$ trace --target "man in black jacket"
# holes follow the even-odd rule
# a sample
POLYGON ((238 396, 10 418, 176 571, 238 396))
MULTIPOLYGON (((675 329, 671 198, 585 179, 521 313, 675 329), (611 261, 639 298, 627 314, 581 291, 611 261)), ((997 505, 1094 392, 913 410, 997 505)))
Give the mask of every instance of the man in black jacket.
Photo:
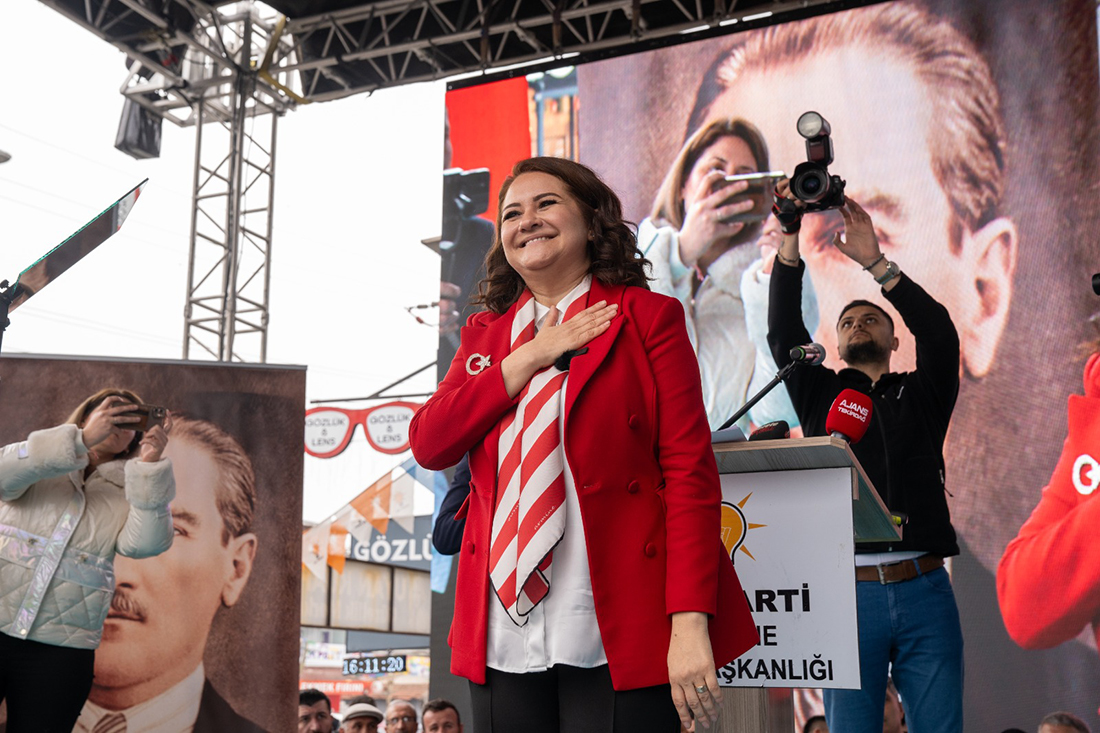
MULTIPOLYGON (((917 367, 913 372, 891 373, 889 359, 898 346, 891 317, 879 306, 868 301, 853 301, 841 311, 837 324, 838 353, 848 367, 837 373, 823 366, 803 367, 790 374, 786 385, 806 435, 824 435, 828 409, 841 391, 851 388, 869 395, 874 406, 867 435, 852 449, 892 513, 908 517, 902 541, 890 544, 861 544, 857 549, 856 567, 861 679, 861 690, 825 690, 824 697, 829 728, 854 732, 880 730, 889 665, 910 721, 916 722, 922 731, 962 731, 962 638, 959 616, 943 560, 960 552, 946 502, 943 445, 959 388, 960 341, 947 310, 883 255, 870 216, 849 197, 841 208, 846 236, 834 235, 833 244, 839 252, 861 265, 882 287, 882 294, 901 315, 916 341, 917 367)), ((783 180, 776 192, 782 199, 776 210, 785 231, 771 278, 768 341, 779 367, 791 362, 790 349, 811 341, 801 317, 801 282, 805 266, 800 257, 798 233, 803 213, 783 180)))

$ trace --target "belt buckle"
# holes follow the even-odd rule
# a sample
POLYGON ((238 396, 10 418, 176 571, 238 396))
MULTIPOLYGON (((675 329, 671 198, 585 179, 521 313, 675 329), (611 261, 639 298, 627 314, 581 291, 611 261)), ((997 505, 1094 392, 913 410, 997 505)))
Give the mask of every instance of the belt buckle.
POLYGON ((879 581, 881 585, 887 585, 890 581, 887 580, 885 575, 884 568, 888 567, 888 564, 880 564, 876 566, 876 569, 879 577, 879 581))

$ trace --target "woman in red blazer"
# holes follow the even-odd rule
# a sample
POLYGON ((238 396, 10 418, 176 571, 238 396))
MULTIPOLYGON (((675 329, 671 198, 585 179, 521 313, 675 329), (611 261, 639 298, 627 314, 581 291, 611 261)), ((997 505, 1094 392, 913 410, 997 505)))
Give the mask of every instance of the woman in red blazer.
POLYGON ((570 731, 675 730, 714 721, 719 693, 715 670, 757 643, 755 627, 728 554, 720 541, 720 487, 702 400, 698 369, 678 300, 649 292, 642 258, 614 193, 588 168, 561 158, 534 158, 518 163, 500 191, 497 233, 478 298, 489 309, 472 317, 461 335, 461 346, 437 392, 413 418, 410 434, 414 457, 425 467, 442 470, 470 453, 471 492, 457 518, 466 518, 451 633, 452 671, 471 680, 476 730, 570 731))

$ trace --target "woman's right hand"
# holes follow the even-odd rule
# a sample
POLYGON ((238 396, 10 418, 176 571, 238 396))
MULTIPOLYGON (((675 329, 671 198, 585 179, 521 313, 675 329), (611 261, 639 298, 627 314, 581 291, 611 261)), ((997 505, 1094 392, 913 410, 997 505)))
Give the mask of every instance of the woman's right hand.
MULTIPOLYGON (((537 371, 552 364, 567 351, 579 349, 607 330, 618 311, 618 304, 600 301, 557 326, 543 326, 534 338, 511 353, 501 363, 506 389, 510 397, 516 397, 537 371)), ((553 323, 557 321, 559 313, 556 307, 551 307, 545 318, 545 323, 553 323)))
POLYGON ((136 416, 127 416, 123 414, 133 410, 137 407, 120 396, 114 395, 108 397, 94 409, 85 421, 82 430, 82 438, 86 448, 91 449, 105 440, 117 431, 131 429, 127 424, 139 422, 140 418, 136 416))
POLYGON ((746 191, 749 185, 747 181, 739 181, 722 186, 726 173, 715 169, 699 180, 694 190, 688 191, 684 199, 685 217, 679 235, 679 254, 684 266, 694 267, 701 257, 716 243, 733 237, 744 229, 744 223, 727 221, 731 217, 749 212, 755 207, 756 202, 749 198, 730 203, 730 199, 746 191))

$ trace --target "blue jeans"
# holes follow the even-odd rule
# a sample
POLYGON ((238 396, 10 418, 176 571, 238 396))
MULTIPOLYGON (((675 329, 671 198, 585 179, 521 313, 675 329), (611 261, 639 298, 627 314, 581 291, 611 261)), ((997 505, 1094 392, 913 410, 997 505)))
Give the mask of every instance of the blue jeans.
POLYGON ((887 678, 892 663, 892 676, 902 700, 909 733, 960 733, 963 728, 963 643, 958 611, 947 571, 942 567, 908 581, 885 585, 875 582, 857 582, 857 601, 861 690, 824 690, 823 695, 828 725, 834 733, 882 733, 887 678))

